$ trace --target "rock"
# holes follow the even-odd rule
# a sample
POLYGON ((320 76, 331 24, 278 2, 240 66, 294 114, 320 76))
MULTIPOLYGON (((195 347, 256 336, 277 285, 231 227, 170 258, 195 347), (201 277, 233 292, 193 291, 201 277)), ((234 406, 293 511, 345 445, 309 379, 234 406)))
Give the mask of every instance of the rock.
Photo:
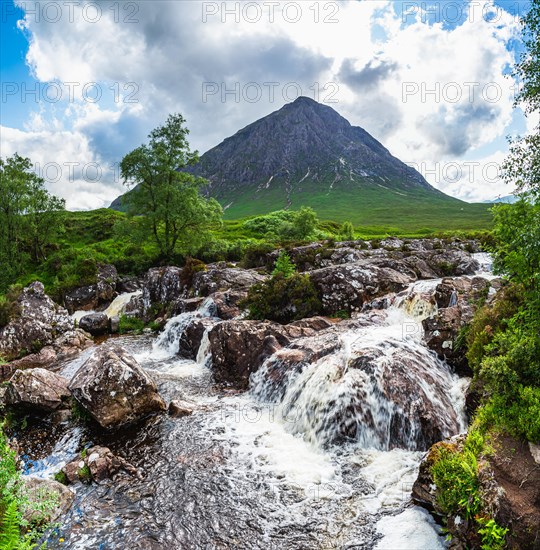
MULTIPOLYGON (((528 443, 509 436, 498 435, 493 446, 494 452, 479 460, 479 490, 482 495, 482 507, 478 515, 492 517, 501 527, 509 529, 506 539, 506 548, 513 550, 537 550, 540 539, 540 470, 531 453, 528 443)), ((452 548, 479 548, 481 543, 477 524, 474 520, 468 521, 463 518, 458 522, 454 516, 447 517, 441 509, 437 501, 437 490, 431 474, 431 466, 439 448, 444 447, 455 452, 462 450, 465 436, 459 436, 434 444, 421 464, 418 477, 413 486, 412 496, 415 503, 426 508, 438 518, 443 518, 452 537, 452 548)))
POLYGON ((432 316, 427 318, 422 321, 425 334, 426 345, 453 366, 458 374, 468 376, 472 375, 465 356, 465 347, 459 339, 462 328, 471 321, 478 306, 478 300, 487 297, 490 287, 490 281, 479 277, 470 278, 461 278, 445 278, 435 289, 434 298, 439 310, 432 316))
POLYGON ((369 301, 378 296, 384 295, 390 292, 397 292, 406 288, 415 278, 410 275, 401 273, 391 268, 369 265, 363 261, 354 263, 318 269, 310 273, 310 277, 318 291, 323 307, 324 313, 330 315, 335 314, 340 311, 360 311, 364 302, 369 301))
POLYGON ((216 322, 206 318, 194 318, 183 330, 179 337, 179 355, 186 358, 194 360, 196 359, 204 335, 216 322))
POLYGON ((34 282, 23 290, 17 301, 18 315, 0 330, 0 356, 9 361, 22 355, 26 355, 32 352, 36 353, 44 347, 50 344, 60 335, 74 328, 72 320, 65 309, 57 305, 45 294, 43 284, 39 282, 34 282))
POLYGON ((230 320, 219 323, 212 328, 209 333, 210 348, 212 355, 212 366, 216 382, 229 384, 240 389, 248 388, 250 374, 256 371, 266 358, 283 346, 289 344, 289 339, 285 336, 283 326, 274 323, 257 321, 230 320))
POLYGON ((121 347, 117 345, 106 346, 102 345, 79 369, 68 386, 73 396, 79 403, 103 428, 114 428, 134 422, 149 414, 165 410, 165 405, 157 390, 156 384, 138 364, 135 359, 121 347))
POLYGON ((197 310, 203 303, 205 299, 204 297, 195 297, 193 298, 182 298, 176 301, 174 305, 174 313, 177 315, 181 313, 189 312, 193 312, 197 310))
POLYGON ((168 415, 175 417, 182 417, 191 415, 195 409, 195 405, 186 401, 174 400, 170 402, 168 409, 168 415))
POLYGON ((40 525, 53 522, 68 511, 72 504, 75 496, 67 487, 57 481, 26 476, 23 476, 23 491, 28 500, 28 504, 24 505, 22 511, 23 517, 28 523, 40 525), (50 506, 51 498, 56 501, 56 505, 50 506))
POLYGON ((79 328, 89 333, 94 336, 103 335, 108 333, 110 328, 108 316, 104 313, 93 313, 82 317, 79 321, 79 328))
POLYGON ((41 368, 35 368, 33 369, 16 371, 10 380, 8 384, 5 396, 5 403, 13 408, 27 409, 44 412, 50 412, 64 407, 69 406, 70 393, 68 389, 68 381, 62 376, 41 368))
POLYGON ((119 294, 126 293, 132 293, 142 289, 143 287, 143 280, 138 277, 124 277, 117 280, 116 286, 116 290, 119 294))
POLYGON ((214 315, 224 320, 230 320, 240 315, 241 311, 239 303, 247 297, 247 292, 243 291, 233 291, 217 292, 210 295, 214 303, 214 315))
POLYGON ((131 475, 140 476, 139 471, 132 465, 124 459, 113 454, 109 448, 102 446, 94 446, 85 450, 84 457, 80 457, 65 465, 62 471, 70 484, 79 481, 88 482, 93 480, 98 482, 107 479, 112 478, 121 471, 123 471, 131 475))
POLYGON ((206 270, 197 272, 193 275, 192 286, 192 291, 198 296, 207 296, 219 291, 246 291, 252 286, 265 280, 267 278, 253 270, 226 267, 219 264, 209 264, 206 270))
POLYGON ((87 311, 96 309, 101 305, 111 302, 116 295, 116 289, 118 278, 118 274, 115 266, 108 264, 103 264, 98 267, 96 275, 96 283, 89 285, 79 287, 65 293, 64 298, 64 302, 65 306, 71 314, 76 311, 81 310, 87 311))
POLYGON ((156 317, 166 309, 168 305, 173 303, 182 296, 184 285, 182 281, 182 269, 177 267, 169 266, 168 267, 154 268, 150 269, 147 273, 144 280, 142 297, 143 309, 143 315, 148 318, 153 308, 154 317, 156 317))
POLYGON ((38 353, 28 355, 22 358, 0 366, 0 381, 6 380, 10 378, 16 370, 41 367, 42 368, 50 367, 54 363, 75 357, 83 350, 93 345, 93 341, 88 334, 80 329, 76 329, 67 332, 58 337, 52 344, 41 349, 38 353))
POLYGON ((109 319, 109 330, 111 334, 115 334, 119 332, 120 328, 120 319, 118 316, 114 316, 109 319))

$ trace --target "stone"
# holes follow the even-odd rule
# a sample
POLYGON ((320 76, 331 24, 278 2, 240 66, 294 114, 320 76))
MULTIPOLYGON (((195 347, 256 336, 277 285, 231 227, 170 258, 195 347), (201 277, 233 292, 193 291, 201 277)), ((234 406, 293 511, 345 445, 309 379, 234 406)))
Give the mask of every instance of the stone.
POLYGON ((93 313, 82 317, 79 321, 79 328, 85 331, 94 336, 104 335, 108 333, 110 329, 109 320, 108 316, 104 313, 93 313))
POLYGON ((22 512, 23 518, 31 524, 37 524, 52 523, 68 511, 72 504, 75 496, 73 492, 64 485, 54 480, 44 479, 27 476, 23 476, 22 480, 23 484, 23 491, 28 500, 28 505, 23 506, 22 512), (57 502, 54 506, 50 506, 51 498, 57 502))
POLYGON ((168 409, 168 414, 173 417, 177 418, 192 415, 195 409, 195 405, 189 402, 181 400, 174 400, 170 402, 168 409))
POLYGON ((21 356, 39 352, 42 348, 48 346, 58 337, 64 333, 74 329, 74 323, 66 310, 55 303, 45 294, 43 284, 35 281, 23 290, 17 300, 16 306, 18 313, 9 323, 0 330, 0 356, 9 361, 21 356))
POLYGON ((157 390, 155 383, 130 354, 119 345, 102 345, 93 354, 78 370, 69 385, 69 389, 76 400, 102 427, 107 429, 116 428, 139 420, 152 413, 156 413, 165 410, 165 405, 157 390))
POLYGON ((43 412, 49 412, 69 406, 70 393, 68 389, 68 381, 63 377, 50 371, 40 368, 36 368, 25 370, 19 370, 14 373, 7 386, 5 397, 6 404, 14 408, 43 412))

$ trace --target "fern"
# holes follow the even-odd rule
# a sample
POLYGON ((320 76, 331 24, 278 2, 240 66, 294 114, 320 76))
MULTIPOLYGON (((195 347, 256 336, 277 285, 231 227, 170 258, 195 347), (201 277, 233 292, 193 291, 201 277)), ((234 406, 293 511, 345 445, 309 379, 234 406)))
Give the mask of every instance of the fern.
POLYGON ((19 527, 20 519, 16 501, 13 500, 8 503, 2 517, 0 529, 0 547, 3 550, 19 550, 20 534, 19 527))

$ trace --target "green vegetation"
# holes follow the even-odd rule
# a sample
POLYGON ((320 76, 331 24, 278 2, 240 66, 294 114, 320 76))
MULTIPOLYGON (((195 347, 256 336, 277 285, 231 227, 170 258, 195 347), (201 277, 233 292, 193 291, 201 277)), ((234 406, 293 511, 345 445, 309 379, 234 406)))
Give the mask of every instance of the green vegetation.
POLYGON ((130 224, 127 233, 136 243, 142 237, 151 237, 157 246, 161 257, 170 260, 179 249, 190 254, 208 240, 210 227, 220 224, 222 211, 218 203, 213 199, 205 199, 200 193, 200 188, 207 183, 204 179, 196 177, 180 170, 193 165, 198 161, 197 153, 191 153, 187 140, 188 130, 184 126, 184 118, 179 114, 169 116, 165 125, 157 128, 150 133, 148 145, 142 145, 125 156, 120 163, 121 174, 126 183, 137 186, 130 195, 127 214, 139 217, 137 225, 130 224))
POLYGON ((286 278, 282 272, 278 272, 265 282, 252 286, 248 292, 248 296, 243 303, 243 307, 247 307, 250 319, 270 320, 285 324, 297 320, 319 314, 322 308, 317 292, 308 274, 293 273, 286 278))
POLYGON ((12 283, 24 270, 26 263, 30 261, 35 263, 46 260, 47 248, 61 230, 60 211, 64 209, 64 201, 49 194, 44 187, 44 180, 32 172, 30 159, 15 154, 5 159, 0 159, 0 263, 2 267, 0 274, 0 290, 12 283))
POLYGON ((145 326, 145 322, 137 317, 122 315, 121 314, 119 322, 119 330, 120 334, 131 333, 129 332, 141 333, 145 326))
POLYGON ((56 506, 57 501, 54 495, 43 492, 31 498, 21 480, 21 475, 18 469, 15 452, 9 447, 7 439, 3 431, 3 424, 0 428, 0 549, 5 550, 29 550, 36 547, 39 540, 48 527, 47 518, 51 508, 56 506))
POLYGON ((280 253, 275 265, 272 275, 282 274, 284 278, 288 278, 294 273, 296 272, 296 267, 290 258, 289 254, 284 250, 280 252, 280 253))

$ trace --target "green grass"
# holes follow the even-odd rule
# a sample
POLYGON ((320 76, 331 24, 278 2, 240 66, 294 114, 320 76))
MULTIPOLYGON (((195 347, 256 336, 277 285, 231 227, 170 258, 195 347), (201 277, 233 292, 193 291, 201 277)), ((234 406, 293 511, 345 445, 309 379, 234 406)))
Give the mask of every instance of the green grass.
MULTIPOLYGON (((408 191, 387 189, 358 184, 358 189, 342 188, 336 187, 329 191, 329 186, 309 184, 309 192, 292 192, 290 208, 298 209, 302 206, 311 206, 322 220, 332 220, 340 224, 347 221, 364 228, 364 234, 384 234, 425 233, 452 230, 475 230, 490 229, 492 222, 490 211, 491 204, 469 204, 447 196, 416 189, 408 191)), ((230 205, 225 211, 225 219, 232 220, 262 214, 287 207, 286 191, 283 187, 277 186, 255 193, 251 191, 246 192, 236 191, 219 200, 225 206, 230 205)))

